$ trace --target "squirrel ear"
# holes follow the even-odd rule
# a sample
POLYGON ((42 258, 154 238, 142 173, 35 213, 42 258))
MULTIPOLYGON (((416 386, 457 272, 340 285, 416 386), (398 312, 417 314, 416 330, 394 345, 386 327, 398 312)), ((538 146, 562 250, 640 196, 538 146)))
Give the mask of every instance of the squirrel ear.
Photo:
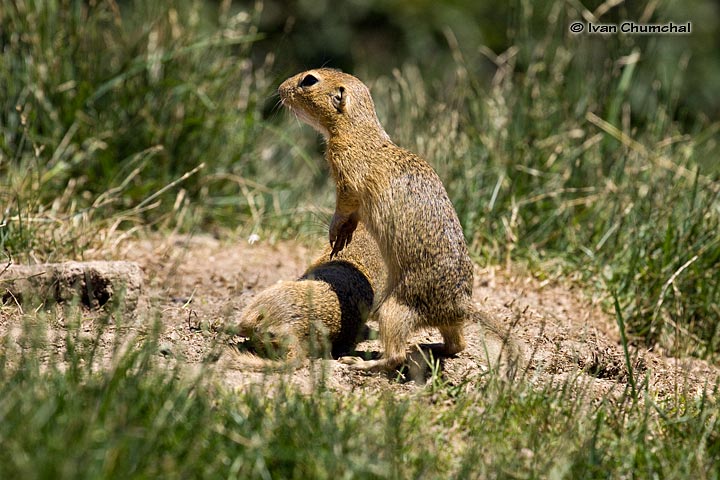
POLYGON ((345 92, 345 88, 341 86, 337 90, 332 96, 332 103, 338 112, 338 113, 342 113, 346 110, 347 96, 345 92))

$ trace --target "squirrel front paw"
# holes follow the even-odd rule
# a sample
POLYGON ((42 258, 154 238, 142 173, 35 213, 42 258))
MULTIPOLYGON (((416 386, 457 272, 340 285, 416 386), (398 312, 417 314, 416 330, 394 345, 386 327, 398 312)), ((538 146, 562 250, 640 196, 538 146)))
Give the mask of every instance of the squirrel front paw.
POLYGON ((358 224, 358 219, 357 214, 354 213, 348 216, 342 215, 336 212, 333 216, 329 231, 329 240, 332 247, 330 258, 332 258, 338 254, 345 246, 349 245, 352 240, 352 236, 358 224))

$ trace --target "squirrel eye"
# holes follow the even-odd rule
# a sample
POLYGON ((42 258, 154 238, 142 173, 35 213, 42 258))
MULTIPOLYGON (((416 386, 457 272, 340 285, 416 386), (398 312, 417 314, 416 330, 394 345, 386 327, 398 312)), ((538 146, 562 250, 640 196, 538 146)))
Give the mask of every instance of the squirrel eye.
POLYGON ((299 85, 301 87, 308 87, 313 85, 319 82, 319 80, 314 76, 310 74, 307 74, 302 80, 299 85))

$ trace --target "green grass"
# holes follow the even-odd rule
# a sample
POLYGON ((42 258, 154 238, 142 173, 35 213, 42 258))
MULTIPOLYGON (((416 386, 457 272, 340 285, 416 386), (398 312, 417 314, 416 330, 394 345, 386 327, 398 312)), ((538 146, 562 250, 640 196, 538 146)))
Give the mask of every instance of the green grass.
MULTIPOLYGON (((717 363, 720 346, 720 213, 719 124, 688 110, 677 93, 684 82, 686 52, 674 52, 656 38, 570 36, 565 26, 579 15, 575 5, 550 1, 537 8, 518 1, 509 50, 502 55, 461 46, 452 50, 454 70, 429 75, 416 58, 378 78, 364 78, 371 86, 383 124, 396 142, 425 156, 438 170, 458 211, 472 252, 481 264, 524 263, 536 276, 575 282, 591 294, 601 296, 627 332, 627 341, 677 355, 695 355, 717 363), (494 78, 483 78, 489 62, 493 64, 494 78)), ((89 251, 104 252, 121 231, 130 234, 139 229, 205 231, 272 238, 323 235, 334 195, 315 133, 277 109, 274 88, 287 75, 255 51, 257 14, 195 1, 122 3, 54 0, 3 2, 0 17, 0 250, 15 261, 79 259, 89 251)), ((286 386, 229 393, 205 378, 196 381, 157 365, 154 333, 150 332, 105 369, 93 368, 94 343, 68 328, 69 347, 48 363, 43 314, 28 313, 23 351, 5 341, 0 357, 0 478, 146 478, 167 477, 302 478, 349 477, 426 478, 606 477, 717 478, 720 446, 716 390, 656 403, 636 377, 637 391, 590 406, 575 394, 580 385, 508 385, 491 375, 456 386, 437 381, 426 392, 403 398, 334 393, 319 385, 316 394, 305 396, 286 386)))
MULTIPOLYGON (((68 219, 85 220, 88 214, 100 217, 128 215, 120 220, 124 228, 140 223, 170 226, 187 221, 204 226, 205 219, 222 220, 238 215, 249 217, 249 199, 240 194, 245 186, 245 178, 254 179, 254 162, 242 161, 257 156, 256 139, 263 126, 259 121, 270 83, 265 62, 255 66, 249 58, 249 46, 260 37, 253 24, 253 12, 233 14, 224 8, 206 15, 204 2, 129 2, 120 11, 114 2, 84 3, 58 0, 49 2, 11 2, 1 15, 4 49, 0 72, 3 93, 0 99, 0 169, 5 185, 0 197, 5 227, 0 234, 0 246, 17 255, 29 248, 42 248, 28 231, 28 221, 39 231, 45 222, 60 224, 68 219), (183 217, 190 203, 202 198, 205 209, 190 220, 183 217), (154 194, 191 172, 179 186, 155 198, 154 194)), ((59 247, 54 245, 36 254, 45 256, 59 247)), ((73 243, 62 238, 60 244, 73 243)))
POLYGON ((215 385, 212 366, 206 366, 196 378, 161 365, 153 329, 132 340, 135 349, 117 349, 109 367, 97 368, 97 338, 81 337, 79 326, 68 322, 67 347, 45 364, 48 348, 45 325, 32 318, 18 341, 24 349, 6 343, 0 351, 0 473, 3 478, 536 478, 616 478, 627 476, 646 478, 717 478, 720 454, 717 391, 700 392, 693 398, 680 397, 658 404, 642 389, 638 402, 629 394, 590 405, 580 382, 571 379, 558 386, 531 387, 526 381, 510 385, 491 372, 454 386, 436 379, 417 394, 401 396, 332 392, 323 385, 321 376, 312 394, 302 394, 288 384, 261 385, 232 392, 215 385))

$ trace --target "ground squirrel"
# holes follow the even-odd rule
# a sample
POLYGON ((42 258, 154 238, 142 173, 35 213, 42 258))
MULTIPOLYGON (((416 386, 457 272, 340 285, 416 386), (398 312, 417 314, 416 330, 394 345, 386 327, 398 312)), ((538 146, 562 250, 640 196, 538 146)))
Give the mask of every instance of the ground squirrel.
POLYGON ((376 243, 361 224, 357 228, 353 244, 331 259, 331 248, 327 247, 298 280, 280 282, 257 295, 243 310, 236 328, 238 334, 247 338, 255 351, 266 356, 285 357, 290 361, 303 359, 308 353, 326 356, 331 353, 335 356, 352 351, 358 341, 374 301, 375 292, 383 290, 386 274, 386 270, 376 243))
POLYGON ((414 154, 395 145, 379 122, 369 90, 359 79, 335 69, 321 68, 297 74, 280 84, 279 93, 282 103, 304 121, 323 134, 327 143, 326 158, 336 183, 336 207, 329 231, 332 254, 336 254, 351 243, 358 221, 362 221, 377 242, 388 271, 386 289, 376 303, 376 313, 380 328, 380 337, 384 352, 380 360, 364 360, 354 357, 345 357, 340 360, 362 370, 393 370, 406 360, 406 343, 411 332, 424 327, 438 327, 444 341, 441 354, 453 355, 467 347, 462 329, 465 321, 479 321, 489 333, 511 345, 510 363, 514 364, 521 354, 516 343, 507 341, 507 333, 493 321, 478 310, 472 300, 473 268, 458 217, 439 177, 428 163, 414 154))

